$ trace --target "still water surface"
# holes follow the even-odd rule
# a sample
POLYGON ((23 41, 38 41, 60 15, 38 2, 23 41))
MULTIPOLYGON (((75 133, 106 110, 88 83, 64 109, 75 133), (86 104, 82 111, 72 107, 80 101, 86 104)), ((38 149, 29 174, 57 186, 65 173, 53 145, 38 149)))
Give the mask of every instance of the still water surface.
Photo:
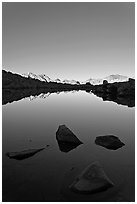
POLYGON ((134 201, 134 172, 135 166, 134 162, 135 138, 134 130, 135 126, 134 122, 135 120, 134 115, 135 109, 120 105, 113 102, 105 101, 92 94, 81 91, 74 93, 70 92, 57 94, 53 93, 44 99, 40 98, 31 101, 27 98, 19 101, 3 105, 3 201, 89 201, 134 201), (95 161, 99 161, 105 172, 115 185, 114 187, 104 192, 92 195, 82 195, 71 192, 68 187, 72 183, 74 178, 88 165, 95 161), (60 151, 56 137, 56 132, 60 124, 64 124, 84 143, 69 152, 60 151), (95 137, 108 134, 116 135, 126 145, 115 151, 106 149, 95 144, 95 137), (5 152, 14 152, 32 148, 36 149, 46 147, 44 150, 27 159, 19 161, 7 157, 5 152))

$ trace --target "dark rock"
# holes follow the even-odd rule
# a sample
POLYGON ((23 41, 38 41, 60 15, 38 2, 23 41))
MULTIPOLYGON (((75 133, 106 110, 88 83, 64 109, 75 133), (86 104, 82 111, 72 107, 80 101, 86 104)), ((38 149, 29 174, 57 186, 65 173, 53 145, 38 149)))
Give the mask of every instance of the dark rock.
POLYGON ((68 152, 74 149, 83 143, 76 144, 78 143, 70 142, 65 142, 57 140, 60 151, 68 153, 66 152, 68 152))
POLYGON ((69 143, 73 144, 71 143, 79 145, 83 143, 75 136, 75 135, 69 128, 64 125, 60 125, 56 133, 56 138, 58 142, 62 142, 69 143))
POLYGON ((96 137, 95 144, 99 145, 111 150, 116 150, 120 148, 126 144, 122 143, 118 137, 111 135, 107 135, 105 136, 100 136, 96 137))
POLYGON ((9 152, 5 154, 11 159, 22 160, 23 160, 33 156, 34 155, 39 152, 45 149, 46 148, 43 148, 39 149, 32 149, 26 150, 19 152, 9 152))
POLYGON ((80 175, 75 178, 74 182, 70 185, 70 189, 75 192, 80 193, 90 194, 91 193, 96 193, 107 190, 108 188, 113 187, 114 184, 112 182, 107 176, 102 168, 99 163, 100 162, 95 162, 91 164, 80 174, 80 175))

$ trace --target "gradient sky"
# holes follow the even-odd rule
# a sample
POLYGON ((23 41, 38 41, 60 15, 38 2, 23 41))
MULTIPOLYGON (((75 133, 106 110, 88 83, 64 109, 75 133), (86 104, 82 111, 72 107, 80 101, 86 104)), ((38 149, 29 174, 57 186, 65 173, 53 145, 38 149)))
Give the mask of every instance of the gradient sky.
POLYGON ((46 2, 40 3, 25 3, 27 2, 19 3, 5 2, 3 5, 2 15, 3 27, 2 33, 3 52, 3 69, 18 73, 32 72, 38 74, 45 74, 52 78, 68 79, 85 80, 89 78, 98 78, 110 75, 111 74, 122 74, 130 77, 134 76, 135 56, 134 57, 135 32, 134 23, 135 20, 134 3, 128 2, 111 2, 107 3, 93 2, 84 3, 80 2, 76 3, 72 2, 64 3, 57 2, 53 3, 46 2))

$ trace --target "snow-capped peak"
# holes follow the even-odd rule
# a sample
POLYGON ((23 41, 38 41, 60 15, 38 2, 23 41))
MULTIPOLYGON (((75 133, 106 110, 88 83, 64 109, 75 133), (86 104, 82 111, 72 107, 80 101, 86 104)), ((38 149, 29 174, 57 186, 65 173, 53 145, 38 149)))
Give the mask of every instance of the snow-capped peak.
POLYGON ((128 81, 129 78, 127 76, 123 76, 118 74, 114 75, 112 75, 102 78, 96 79, 90 78, 84 82, 82 82, 82 84, 85 83, 89 82, 90 83, 94 85, 101 84, 103 83, 103 80, 107 80, 109 83, 118 82, 128 81))
POLYGON ((107 77, 104 78, 110 82, 112 81, 112 82, 116 81, 114 82, 118 82, 122 81, 120 82, 124 81, 128 81, 129 78, 128 77, 117 74, 115 75, 111 75, 107 77))
POLYGON ((44 74, 39 74, 37 75, 33 73, 29 72, 25 74, 21 74, 21 76, 28 78, 29 78, 29 77, 33 79, 37 79, 44 82, 52 82, 61 83, 61 80, 58 78, 54 80, 55 79, 52 79, 46 75, 44 74))
POLYGON ((41 81, 48 82, 52 81, 51 80, 49 77, 44 74, 37 75, 33 73, 29 72, 26 74, 22 74, 21 76, 28 78, 29 78, 29 77, 33 79, 37 79, 41 81))
POLYGON ((48 76, 44 74, 39 74, 41 75, 38 75, 41 79, 47 82, 50 82, 51 80, 49 76, 48 78, 48 76))
POLYGON ((41 74, 37 75, 30 72, 26 74, 24 74, 20 75, 27 78, 31 77, 29 78, 37 79, 44 82, 52 82, 61 83, 74 84, 72 85, 78 84, 76 85, 83 84, 88 83, 88 82, 94 85, 101 84, 103 83, 103 80, 107 80, 109 83, 118 82, 128 81, 129 78, 126 76, 124 76, 117 74, 114 75, 114 74, 111 75, 103 78, 93 79, 95 78, 90 78, 87 80, 79 83, 78 81, 74 80, 70 80, 66 79, 61 81, 61 80, 57 78, 58 79, 52 79, 46 75, 45 74, 41 74))

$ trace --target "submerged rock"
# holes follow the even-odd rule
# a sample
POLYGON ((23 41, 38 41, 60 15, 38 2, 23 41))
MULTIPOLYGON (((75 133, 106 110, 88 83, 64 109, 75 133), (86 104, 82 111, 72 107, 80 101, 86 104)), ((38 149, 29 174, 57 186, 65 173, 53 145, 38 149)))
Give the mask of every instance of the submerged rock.
POLYGON ((43 148, 39 149, 32 149, 26 150, 19 152, 9 152, 5 154, 11 159, 21 160, 26 159, 33 156, 34 155, 39 152, 45 149, 46 148, 43 148))
POLYGON ((102 168, 99 163, 100 162, 95 162, 91 164, 79 175, 79 176, 75 178, 74 182, 70 185, 70 189, 75 192, 82 193, 90 194, 91 193, 96 193, 107 190, 108 188, 113 187, 114 184, 112 182, 107 176, 102 168))
POLYGON ((71 142, 64 142, 57 140, 60 151, 68 153, 66 152, 68 152, 74 149, 80 145, 81 145, 81 143, 79 144, 71 142))
POLYGON ((100 136, 96 137, 95 144, 99 145, 111 150, 116 150, 120 148, 126 144, 122 143, 118 137, 111 135, 107 135, 105 136, 100 136))
POLYGON ((79 145, 83 143, 75 136, 75 135, 69 128, 64 125, 60 125, 56 133, 56 138, 58 142, 62 142, 75 144, 79 145))

